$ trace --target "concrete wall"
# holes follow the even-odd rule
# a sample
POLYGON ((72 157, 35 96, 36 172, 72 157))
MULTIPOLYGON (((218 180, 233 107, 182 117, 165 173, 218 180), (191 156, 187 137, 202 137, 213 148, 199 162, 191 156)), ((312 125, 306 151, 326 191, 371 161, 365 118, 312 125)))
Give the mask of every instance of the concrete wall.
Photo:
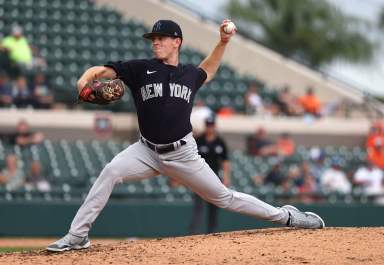
POLYGON ((101 116, 110 118, 112 123, 113 129, 112 137, 131 141, 136 138, 138 130, 136 115, 123 113, 113 113, 106 111, 49 110, 30 110, 0 109, 0 133, 5 133, 14 131, 17 123, 22 119, 26 120, 30 126, 32 130, 38 130, 43 132, 47 138, 54 140, 65 139, 70 140, 95 138, 104 137, 104 136, 97 134, 94 129, 95 119, 101 116))
MULTIPOLYGON (((324 118, 317 120, 306 120, 302 118, 263 118, 251 116, 235 115, 236 116, 224 118, 218 117, 217 122, 218 131, 226 138, 231 149, 245 149, 245 136, 255 132, 259 127, 263 127, 272 138, 284 132, 291 133, 298 144, 309 146, 318 145, 318 146, 333 145, 337 146, 342 145, 353 146, 362 145, 370 127, 370 121, 365 119, 324 118)), ((113 133, 111 137, 123 140, 134 141, 138 139, 138 128, 136 115, 124 113, 112 114, 108 112, 82 111, 60 110, 36 110, 32 111, 28 110, 20 110, 2 109, 0 112, 0 133, 5 132, 13 131, 17 123, 21 119, 25 119, 30 125, 32 130, 42 130, 49 139, 69 139, 67 140, 98 138, 99 137, 94 130, 94 119, 99 115, 105 115, 110 116, 113 127, 113 133)), ((204 122, 197 117, 193 116, 191 120, 194 130, 200 132, 204 130, 204 122)))

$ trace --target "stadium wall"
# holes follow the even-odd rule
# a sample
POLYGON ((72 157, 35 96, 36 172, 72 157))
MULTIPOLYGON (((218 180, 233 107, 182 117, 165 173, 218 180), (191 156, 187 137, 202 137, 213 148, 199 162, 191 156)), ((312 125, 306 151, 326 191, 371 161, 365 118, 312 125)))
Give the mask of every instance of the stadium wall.
MULTIPOLYGON (((366 135, 371 124, 370 120, 363 118, 348 119, 335 117, 325 117, 320 119, 300 117, 266 117, 239 115, 232 115, 229 117, 217 117, 217 124, 218 128, 221 132, 238 134, 249 133, 253 133, 256 128, 263 127, 268 131, 273 133, 286 132, 294 134, 304 134, 325 135, 329 136, 336 135, 366 135)), ((138 127, 136 114, 126 113, 114 113, 106 111, 66 110, 31 110, 21 109, 17 110, 9 109, 0 109, 0 130, 10 130, 14 128, 20 119, 24 119, 35 129, 55 128, 62 129, 70 129, 93 130, 95 118, 101 115, 110 117, 114 131, 125 131, 136 130, 138 127)), ((200 117, 192 116, 191 119, 194 129, 201 130, 204 128, 204 122, 200 117)))
MULTIPOLYGON (((273 138, 284 132, 290 133, 293 137, 297 144, 308 146, 323 146, 330 145, 339 146, 343 145, 348 146, 359 146, 363 145, 370 126, 370 121, 366 119, 359 119, 327 118, 306 120, 302 118, 291 118, 287 117, 281 118, 265 118, 253 116, 235 115, 229 117, 218 117, 217 124, 218 131, 223 134, 228 142, 230 148, 244 150, 245 146, 245 137, 255 132, 257 128, 261 127, 265 128, 269 136, 273 138)), ((100 115, 110 117, 113 128, 112 138, 121 140, 134 141, 138 140, 138 128, 136 114, 120 113, 114 113, 98 111, 56 110, 22 110, 2 109, 0 112, 0 131, 5 132, 14 130, 17 123, 20 119, 25 119, 30 125, 33 130, 39 130, 43 132, 47 138, 54 140, 64 139, 68 140, 100 138, 100 135, 96 134, 94 128, 95 119, 100 115)), ((204 128, 204 121, 197 117, 192 117, 191 120, 194 130, 201 132, 204 128)))
MULTIPOLYGON (((111 200, 95 223, 90 235, 96 237, 159 237, 187 235, 189 222, 191 217, 192 207, 191 203, 145 202, 132 201, 128 202, 118 202, 111 200)), ((0 205, 0 236, 61 236, 66 233, 79 206, 80 202, 10 201, 2 201, 0 205)), ((305 210, 309 209, 318 213, 323 217, 328 227, 363 226, 382 226, 384 222, 384 214, 382 207, 368 204, 321 204, 311 205, 300 205, 305 210)), ((269 223, 258 221, 253 218, 232 213, 222 210, 219 216, 219 231, 230 231, 274 226, 269 223)))

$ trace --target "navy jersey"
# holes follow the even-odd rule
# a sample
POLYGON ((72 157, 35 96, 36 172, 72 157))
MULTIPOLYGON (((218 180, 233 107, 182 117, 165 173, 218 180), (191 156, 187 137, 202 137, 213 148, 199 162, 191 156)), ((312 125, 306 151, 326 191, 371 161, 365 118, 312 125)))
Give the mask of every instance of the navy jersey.
POLYGON ((107 63, 105 66, 110 67, 116 72, 118 78, 122 80, 130 89, 136 106, 140 131, 143 137, 152 142, 158 144, 164 144, 173 142, 180 139, 192 131, 192 126, 190 122, 190 117, 193 105, 193 101, 197 91, 202 85, 208 76, 205 71, 192 65, 182 65, 174 66, 165 64, 160 60, 156 59, 144 60, 136 60, 112 62, 107 63))
POLYGON ((199 153, 205 160, 212 170, 213 170, 217 175, 221 167, 222 162, 226 160, 228 160, 226 144, 225 143, 220 137, 216 137, 213 141, 207 142, 206 138, 204 134, 203 135, 197 138, 196 141, 198 148, 199 153))

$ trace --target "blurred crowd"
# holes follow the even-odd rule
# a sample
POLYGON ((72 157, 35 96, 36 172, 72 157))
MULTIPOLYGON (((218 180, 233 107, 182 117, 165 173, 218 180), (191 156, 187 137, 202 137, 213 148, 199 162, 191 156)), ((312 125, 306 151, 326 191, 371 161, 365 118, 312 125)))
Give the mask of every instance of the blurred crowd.
MULTIPOLYGON (((349 106, 344 100, 336 99, 323 104, 316 94, 316 88, 308 87, 302 95, 297 95, 292 92, 289 86, 274 89, 268 88, 253 80, 250 84, 247 90, 244 94, 244 110, 246 115, 251 116, 256 116, 265 118, 272 117, 300 117, 308 121, 329 116, 348 116, 349 106)), ((203 98, 195 101, 194 109, 198 110, 198 113, 203 115, 202 118, 206 117, 207 113, 214 113, 220 116, 227 117, 238 113, 236 111, 230 104, 221 106, 217 109, 212 109, 206 104, 203 98)))
POLYGON ((290 86, 285 86, 264 97, 262 95, 267 93, 260 83, 252 82, 250 85, 245 96, 246 113, 250 115, 267 116, 284 116, 297 117, 304 116, 310 118, 319 118, 325 116, 333 115, 337 114, 341 107, 342 102, 336 100, 326 104, 322 104, 315 92, 315 88, 308 87, 303 95, 298 96, 291 92, 290 86))
MULTIPOLYGON (((21 157, 15 153, 7 153, 5 156, 5 161, 4 165, 0 165, 0 187, 2 186, 9 190, 17 190, 23 188, 27 190, 49 191, 51 187, 50 183, 47 180, 46 172, 45 172, 39 160, 29 159, 22 161, 21 157)), ((42 132, 31 130, 27 121, 23 119, 17 123, 15 130, 7 133, 1 133, 0 138, 4 143, 19 147, 22 151, 32 145, 41 145, 45 137, 42 132)))
POLYGON ((349 165, 340 154, 335 154, 327 157, 322 149, 314 147, 309 150, 310 157, 298 163, 284 163, 296 154, 295 148, 296 144, 292 137, 286 133, 281 134, 275 141, 269 138, 265 129, 261 128, 257 129, 255 133, 248 138, 247 145, 249 155, 257 157, 271 157, 275 158, 273 163, 269 171, 263 174, 257 173, 251 178, 256 186, 271 185, 284 192, 293 192, 298 193, 300 200, 306 202, 312 202, 320 200, 319 194, 326 193, 350 194, 355 191, 370 196, 375 202, 384 203, 384 145, 384 123, 381 121, 373 123, 370 132, 367 136, 366 145, 366 159, 358 165, 349 165))
POLYGON ((22 28, 18 25, 13 26, 11 34, 0 41, 0 107, 6 108, 10 107, 23 108, 48 109, 52 107, 54 100, 52 91, 44 72, 47 66, 45 60, 38 55, 38 51, 36 47, 32 47, 24 36, 22 28))
MULTIPOLYGON (((255 171, 251 177, 253 184, 257 187, 272 187, 271 193, 278 191, 289 194, 294 194, 294 198, 306 203, 318 202, 324 199, 324 195, 335 193, 345 195, 358 193, 367 196, 372 201, 378 203, 384 203, 384 148, 383 144, 384 134, 384 122, 374 122, 366 140, 366 150, 362 150, 366 156, 355 165, 347 164, 345 157, 336 152, 332 156, 317 146, 306 150, 308 157, 297 158, 298 153, 296 141, 289 133, 283 133, 274 138, 270 137, 264 128, 258 128, 253 135, 248 136, 247 142, 248 156, 258 158, 266 158, 266 160, 258 160, 268 165, 267 170, 260 172, 255 171)), ((43 167, 40 161, 31 157, 26 159, 20 155, 33 145, 41 145, 46 137, 42 132, 32 130, 26 120, 21 119, 13 131, 0 133, 0 139, 3 145, 17 146, 21 152, 5 154, 4 164, 0 162, 0 186, 10 190, 16 190, 22 188, 29 190, 49 191, 52 184, 48 182, 53 174, 43 167)), ((202 110, 203 115, 207 114, 202 110)), ((16 150, 14 147, 9 150, 16 150)))
POLYGON ((50 191, 51 187, 50 183, 47 181, 46 177, 43 172, 41 163, 37 160, 31 161, 28 166, 27 175, 21 170, 19 165, 21 162, 18 156, 14 154, 9 154, 6 158, 6 164, 4 168, 0 172, 0 186, 4 186, 8 190, 17 190, 23 188, 26 190, 35 190, 45 192, 50 191))

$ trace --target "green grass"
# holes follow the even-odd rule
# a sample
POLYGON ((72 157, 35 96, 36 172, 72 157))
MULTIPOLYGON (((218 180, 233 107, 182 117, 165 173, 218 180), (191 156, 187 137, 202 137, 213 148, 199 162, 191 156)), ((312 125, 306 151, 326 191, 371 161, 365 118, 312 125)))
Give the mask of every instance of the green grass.
POLYGON ((0 253, 8 253, 19 252, 35 250, 39 249, 40 248, 32 247, 0 247, 0 253))

